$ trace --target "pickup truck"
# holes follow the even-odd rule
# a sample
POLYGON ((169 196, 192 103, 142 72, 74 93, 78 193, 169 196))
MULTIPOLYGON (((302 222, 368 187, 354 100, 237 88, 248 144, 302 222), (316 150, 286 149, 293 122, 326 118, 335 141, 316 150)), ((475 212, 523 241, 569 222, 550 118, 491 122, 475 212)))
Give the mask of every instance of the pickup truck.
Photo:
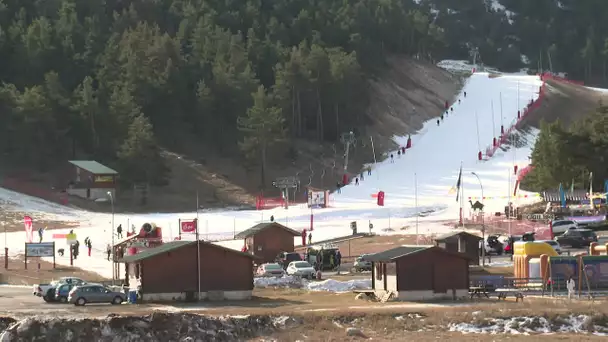
POLYGON ((75 286, 81 285, 87 282, 79 278, 73 277, 63 277, 58 280, 54 280, 47 284, 38 284, 33 286, 33 295, 43 298, 46 302, 51 302, 55 300, 55 292, 57 285, 64 284, 71 284, 75 286))

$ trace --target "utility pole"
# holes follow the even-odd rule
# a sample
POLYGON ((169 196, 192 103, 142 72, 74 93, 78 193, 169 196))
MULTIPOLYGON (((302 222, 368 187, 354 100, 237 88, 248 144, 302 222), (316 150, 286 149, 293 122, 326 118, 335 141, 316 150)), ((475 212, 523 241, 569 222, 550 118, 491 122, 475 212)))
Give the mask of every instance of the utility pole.
POLYGON ((344 172, 347 172, 348 163, 349 159, 349 153, 350 147, 355 141, 355 137, 353 131, 351 131, 347 133, 343 133, 341 137, 341 142, 345 145, 344 164, 344 172))
POLYGON ((196 194, 196 222, 195 227, 196 231, 197 253, 197 280, 198 288, 197 299, 200 300, 201 289, 200 270, 200 248, 199 227, 199 194, 197 189, 196 194))
POLYGON ((114 199, 111 191, 108 191, 107 194, 110 198, 112 211, 111 228, 111 232, 112 254, 112 270, 113 274, 112 279, 112 283, 113 287, 115 285, 116 273, 115 253, 114 240, 114 199))

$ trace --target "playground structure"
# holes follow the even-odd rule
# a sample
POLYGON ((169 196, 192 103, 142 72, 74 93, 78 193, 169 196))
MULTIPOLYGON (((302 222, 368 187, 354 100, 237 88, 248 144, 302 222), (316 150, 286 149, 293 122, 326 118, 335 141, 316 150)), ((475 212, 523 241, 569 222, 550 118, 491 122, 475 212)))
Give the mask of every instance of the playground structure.
POLYGON ((590 293, 595 290, 608 290, 608 253, 608 244, 604 245, 592 243, 590 247, 590 255, 559 256, 551 246, 543 242, 535 241, 533 242, 515 242, 514 247, 514 277, 518 279, 527 279, 527 281, 516 284, 517 287, 540 287, 551 286, 551 290, 558 289, 565 289, 565 281, 571 277, 577 281, 577 290, 579 294, 585 289, 590 293))
POLYGON ((592 256, 599 256, 603 253, 604 255, 608 255, 608 243, 601 245, 600 244, 596 242, 592 242, 589 247, 589 255, 592 256))

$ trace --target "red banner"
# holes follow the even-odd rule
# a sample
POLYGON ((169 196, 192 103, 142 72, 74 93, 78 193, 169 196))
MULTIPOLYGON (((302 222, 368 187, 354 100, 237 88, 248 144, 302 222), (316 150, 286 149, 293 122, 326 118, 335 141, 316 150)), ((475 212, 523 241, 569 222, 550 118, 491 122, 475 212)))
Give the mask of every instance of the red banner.
POLYGON ((181 221, 180 224, 180 232, 183 233, 196 233, 197 223, 196 219, 191 221, 181 221))
POLYGON ((272 198, 265 198, 261 195, 256 198, 256 209, 259 210, 268 209, 272 209, 284 206, 285 205, 285 201, 282 197, 272 198))
POLYGON ((33 221, 31 217, 29 216, 24 216, 25 231, 26 235, 26 240, 28 243, 32 243, 33 241, 33 221))

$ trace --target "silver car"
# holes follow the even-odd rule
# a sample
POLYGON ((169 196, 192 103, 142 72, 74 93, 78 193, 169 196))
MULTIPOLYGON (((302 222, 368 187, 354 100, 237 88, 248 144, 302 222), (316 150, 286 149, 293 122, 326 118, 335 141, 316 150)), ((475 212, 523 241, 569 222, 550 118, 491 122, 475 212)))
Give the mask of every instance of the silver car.
POLYGON ((76 286, 68 293, 68 302, 77 306, 83 306, 89 303, 110 303, 116 305, 120 304, 126 300, 126 296, 125 293, 113 291, 99 284, 88 284, 86 285, 76 286))

